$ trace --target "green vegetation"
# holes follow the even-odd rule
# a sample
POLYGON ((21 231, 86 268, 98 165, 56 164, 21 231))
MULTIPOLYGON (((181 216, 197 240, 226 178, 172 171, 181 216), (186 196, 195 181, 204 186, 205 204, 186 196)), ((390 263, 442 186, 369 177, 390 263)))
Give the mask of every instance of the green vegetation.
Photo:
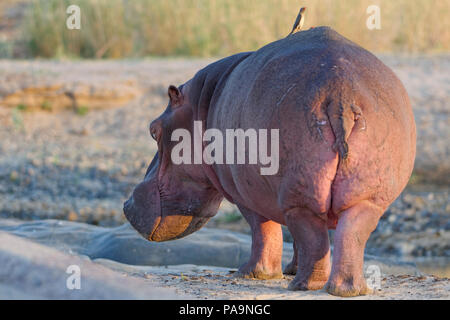
POLYGON ((10 174, 10 181, 13 182, 17 182, 19 178, 19 176, 17 172, 18 171, 12 171, 10 174))
POLYGON ((238 211, 234 211, 230 212, 227 212, 222 215, 219 219, 219 221, 225 223, 229 223, 236 222, 242 219, 242 216, 240 212, 238 211))
POLYGON ((20 131, 24 130, 24 124, 22 114, 21 112, 23 111, 17 107, 13 109, 11 115, 12 120, 15 130, 20 130, 20 131))
POLYGON ((189 279, 182 273, 180 273, 180 277, 182 281, 186 281, 189 279))
MULTIPOLYGON (((246 50, 254 50, 265 44, 287 35, 302 3, 296 0, 154 0, 33 0, 23 21, 21 42, 25 44, 30 56, 43 57, 122 58, 154 55, 205 56, 222 56, 246 50), (75 3, 81 7, 81 30, 67 30, 66 25, 66 7, 75 3)), ((450 0, 374 0, 315 0, 304 4, 308 5, 305 28, 327 25, 370 50, 377 52, 395 51, 414 52, 437 52, 450 50, 450 0), (366 28, 367 6, 377 3, 381 8, 381 30, 370 31, 366 28)))
POLYGON ((46 101, 44 101, 41 105, 41 109, 45 111, 52 111, 53 109, 53 108, 50 102, 46 101))
POLYGON ((28 109, 28 107, 24 104, 20 104, 16 106, 16 109, 19 111, 27 111, 28 109))
POLYGON ((418 183, 421 179, 420 178, 417 174, 418 173, 413 172, 411 175, 411 176, 408 183, 409 185, 413 185, 418 183))
POLYGON ((75 110, 75 112, 77 115, 82 116, 86 115, 89 111, 89 107, 87 106, 78 106, 75 110))
POLYGON ((0 39, 0 59, 3 59, 12 57, 13 45, 12 43, 4 40, 0 39))

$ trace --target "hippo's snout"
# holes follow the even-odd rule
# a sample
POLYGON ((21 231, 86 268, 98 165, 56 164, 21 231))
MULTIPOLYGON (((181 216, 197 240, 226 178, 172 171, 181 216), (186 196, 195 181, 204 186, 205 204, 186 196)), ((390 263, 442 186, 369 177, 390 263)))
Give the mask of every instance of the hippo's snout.
POLYGON ((123 210, 125 214, 126 216, 128 211, 132 205, 133 201, 132 198, 129 198, 129 199, 125 201, 123 206, 123 210))
POLYGON ((131 222, 130 219, 133 220, 136 218, 135 214, 135 210, 133 209, 134 201, 133 197, 131 197, 123 203, 123 211, 127 219, 131 222))
POLYGON ((211 192, 211 188, 205 188, 203 184, 199 185, 192 181, 187 188, 186 178, 183 178, 181 183, 176 181, 176 174, 172 175, 166 171, 165 175, 173 177, 169 179, 170 184, 165 183, 159 184, 158 171, 156 170, 158 163, 158 155, 156 155, 150 165, 144 180, 136 186, 130 198, 124 202, 123 209, 125 216, 132 226, 147 240, 156 242, 173 240, 186 236, 199 229, 215 214, 222 199, 222 196, 215 192, 211 192))
POLYGON ((142 210, 138 210, 135 204, 134 198, 130 197, 129 199, 125 201, 123 207, 123 211, 127 219, 130 223, 144 238, 148 239, 149 235, 150 235, 153 228, 153 224, 148 221, 144 221, 146 220, 142 213, 142 210))

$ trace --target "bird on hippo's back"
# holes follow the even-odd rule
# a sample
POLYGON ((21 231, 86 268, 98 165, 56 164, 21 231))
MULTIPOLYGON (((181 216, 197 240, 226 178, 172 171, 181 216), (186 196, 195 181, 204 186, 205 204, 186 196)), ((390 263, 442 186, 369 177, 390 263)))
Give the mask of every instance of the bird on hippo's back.
POLYGON ((292 29, 289 35, 290 35, 299 31, 301 31, 305 21, 305 15, 306 7, 302 7, 299 12, 295 21, 292 29))

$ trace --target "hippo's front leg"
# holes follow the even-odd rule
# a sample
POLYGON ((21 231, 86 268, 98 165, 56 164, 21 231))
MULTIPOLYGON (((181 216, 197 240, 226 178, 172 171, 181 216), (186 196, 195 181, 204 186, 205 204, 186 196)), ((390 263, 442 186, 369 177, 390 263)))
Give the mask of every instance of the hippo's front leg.
POLYGON ((282 252, 283 246, 283 241, 281 225, 247 209, 239 206, 241 212, 251 227, 252 233, 252 247, 250 260, 245 264, 239 268, 237 276, 246 278, 267 279, 274 279, 283 277, 281 269, 282 252))

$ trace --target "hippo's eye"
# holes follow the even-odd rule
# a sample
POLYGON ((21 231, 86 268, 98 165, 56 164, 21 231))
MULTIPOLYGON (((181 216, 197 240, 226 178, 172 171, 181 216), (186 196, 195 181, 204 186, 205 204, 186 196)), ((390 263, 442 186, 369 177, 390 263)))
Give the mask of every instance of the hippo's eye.
POLYGON ((156 130, 152 129, 154 130, 150 130, 150 134, 152 138, 156 141, 157 139, 156 130))
POLYGON ((149 129, 151 137, 156 141, 157 141, 160 139, 162 131, 162 126, 161 121, 157 119, 158 120, 155 120, 150 124, 149 129))

